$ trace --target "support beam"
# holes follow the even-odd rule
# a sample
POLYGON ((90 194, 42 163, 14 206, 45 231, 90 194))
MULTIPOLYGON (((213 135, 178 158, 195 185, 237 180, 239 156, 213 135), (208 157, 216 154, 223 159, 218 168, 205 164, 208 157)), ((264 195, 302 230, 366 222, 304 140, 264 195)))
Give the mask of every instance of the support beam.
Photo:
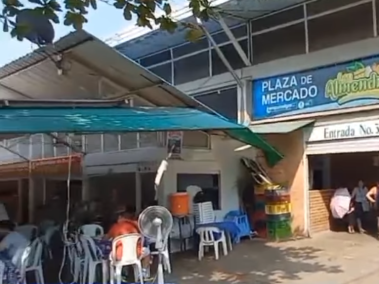
POLYGON ((136 210, 136 214, 138 214, 141 212, 142 206, 142 194, 141 177, 141 173, 138 171, 136 171, 135 176, 136 180, 135 189, 136 193, 135 196, 136 210))
POLYGON ((214 47, 221 60, 224 64, 233 77, 236 82, 240 88, 243 88, 244 85, 234 70, 231 66, 223 53, 216 42, 215 41, 212 36, 208 31, 203 25, 201 20, 198 18, 196 18, 205 35, 206 35, 209 40, 214 47))
POLYGON ((30 161, 29 159, 24 156, 20 154, 16 151, 12 150, 9 146, 6 146, 1 143, 0 144, 0 148, 2 148, 15 155, 19 157, 25 161, 30 161))
POLYGON ((29 180, 28 187, 29 185, 28 192, 29 197, 28 200, 28 215, 29 213, 28 221, 31 225, 32 224, 34 220, 35 210, 35 182, 34 178, 29 175, 29 180))
POLYGON ((221 15, 219 14, 217 19, 225 33, 228 37, 232 43, 240 57, 247 67, 251 66, 251 63, 248 57, 235 37, 228 26, 225 22, 221 15))

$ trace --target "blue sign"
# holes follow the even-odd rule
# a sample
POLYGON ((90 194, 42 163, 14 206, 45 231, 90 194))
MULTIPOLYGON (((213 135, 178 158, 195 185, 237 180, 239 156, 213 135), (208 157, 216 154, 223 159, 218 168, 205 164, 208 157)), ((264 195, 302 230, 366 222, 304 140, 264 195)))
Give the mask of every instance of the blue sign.
POLYGON ((280 76, 257 80, 253 81, 253 115, 254 119, 260 119, 285 116, 290 116, 298 114, 311 113, 335 109, 341 109, 379 103, 379 56, 376 56, 351 62, 328 66, 314 70, 310 70, 299 73, 280 76))

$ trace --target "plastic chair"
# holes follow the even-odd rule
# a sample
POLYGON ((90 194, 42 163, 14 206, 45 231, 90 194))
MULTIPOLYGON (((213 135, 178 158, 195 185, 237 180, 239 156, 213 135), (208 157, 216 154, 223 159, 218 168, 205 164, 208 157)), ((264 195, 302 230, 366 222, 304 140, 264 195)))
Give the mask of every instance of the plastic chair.
POLYGON ((239 231, 236 237, 236 242, 239 243, 242 237, 251 237, 252 233, 252 232, 247 214, 237 210, 233 211, 231 211, 225 215, 224 220, 234 222, 237 226, 239 230, 239 231))
POLYGON ((97 224, 88 224, 80 227, 79 231, 84 235, 89 236, 87 237, 92 237, 97 238, 95 237, 100 237, 104 236, 104 230, 102 226, 97 224))
POLYGON ((46 228, 44 235, 41 236, 42 241, 44 245, 44 250, 49 258, 50 259, 54 258, 53 257, 51 249, 51 244, 50 246, 51 240, 52 238, 55 233, 59 231, 59 227, 58 225, 56 226, 46 228))
POLYGON ((21 234, 27 238, 27 239, 31 241, 35 239, 38 235, 38 227, 34 225, 29 224, 27 225, 17 226, 15 229, 15 231, 21 234))
POLYGON ((19 268, 22 279, 22 284, 26 284, 26 272, 34 272, 35 274, 36 283, 44 284, 44 278, 42 264, 42 254, 43 246, 41 240, 37 237, 24 251, 21 258, 21 267, 19 268))
POLYGON ((107 283, 107 261, 99 257, 99 253, 98 249, 95 244, 94 240, 92 238, 82 234, 79 238, 84 251, 84 258, 85 256, 84 264, 84 268, 83 272, 82 283, 87 283, 91 284, 95 283, 96 269, 97 265, 102 265, 102 283, 105 284, 107 283))
POLYGON ((71 270, 73 275, 74 280, 73 282, 78 284, 83 277, 83 273, 85 264, 85 255, 84 250, 80 241, 78 235, 75 235, 70 239, 74 242, 70 244, 69 245, 68 253, 69 257, 71 266, 71 270))
POLYGON ((3 280, 5 268, 5 264, 1 261, 0 262, 0 284, 3 284, 3 280))
POLYGON ((117 237, 113 240, 112 245, 112 251, 110 255, 110 266, 111 284, 114 284, 114 278, 116 278, 116 283, 121 284, 121 274, 123 266, 128 266, 132 265, 134 269, 135 283, 139 280, 141 284, 143 284, 143 277, 141 260, 138 256, 137 251, 137 245, 139 242, 143 243, 143 237, 139 234, 128 234, 117 237), (117 250, 117 246, 120 242, 122 245, 122 255, 121 259, 117 259, 117 255, 116 254, 117 250))
POLYGON ((204 224, 211 223, 215 222, 215 214, 213 208, 212 202, 204 202, 202 203, 197 203, 193 205, 193 213, 195 216, 195 220, 196 224, 204 224))
POLYGON ((228 255, 227 248, 227 244, 226 240, 225 233, 219 229, 215 227, 201 227, 196 230, 200 237, 199 249, 198 254, 199 262, 204 256, 204 249, 207 247, 212 246, 214 247, 215 257, 217 261, 219 258, 219 245, 221 242, 222 246, 224 255, 228 255))

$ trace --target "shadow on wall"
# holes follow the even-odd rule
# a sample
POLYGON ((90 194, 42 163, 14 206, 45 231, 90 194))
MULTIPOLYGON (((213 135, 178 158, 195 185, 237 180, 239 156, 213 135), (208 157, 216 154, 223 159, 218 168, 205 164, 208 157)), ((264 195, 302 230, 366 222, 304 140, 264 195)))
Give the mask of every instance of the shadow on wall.
POLYGON ((323 250, 309 246, 293 247, 288 243, 284 246, 276 244, 265 243, 260 241, 245 241, 240 244, 235 246, 235 249, 227 256, 221 256, 218 261, 215 260, 212 251, 200 263, 194 253, 177 254, 173 256, 173 274, 166 277, 166 282, 173 283, 189 284, 206 283, 234 284, 241 283, 263 283, 278 284, 285 283, 296 280, 305 280, 308 274, 320 272, 337 274, 343 272, 342 267, 332 264, 323 264, 319 258, 320 254, 323 250))

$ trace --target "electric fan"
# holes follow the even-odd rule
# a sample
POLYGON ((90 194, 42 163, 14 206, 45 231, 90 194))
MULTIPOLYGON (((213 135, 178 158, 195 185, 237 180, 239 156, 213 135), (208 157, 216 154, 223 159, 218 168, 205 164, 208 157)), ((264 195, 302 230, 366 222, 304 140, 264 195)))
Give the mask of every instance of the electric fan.
POLYGON ((159 262, 158 261, 157 282, 159 284, 164 284, 163 259, 163 253, 168 240, 169 235, 171 231, 173 224, 173 218, 171 214, 165 207, 159 206, 150 206, 143 211, 139 216, 138 223, 141 233, 146 237, 151 240, 155 240, 155 248, 157 249, 159 262))

